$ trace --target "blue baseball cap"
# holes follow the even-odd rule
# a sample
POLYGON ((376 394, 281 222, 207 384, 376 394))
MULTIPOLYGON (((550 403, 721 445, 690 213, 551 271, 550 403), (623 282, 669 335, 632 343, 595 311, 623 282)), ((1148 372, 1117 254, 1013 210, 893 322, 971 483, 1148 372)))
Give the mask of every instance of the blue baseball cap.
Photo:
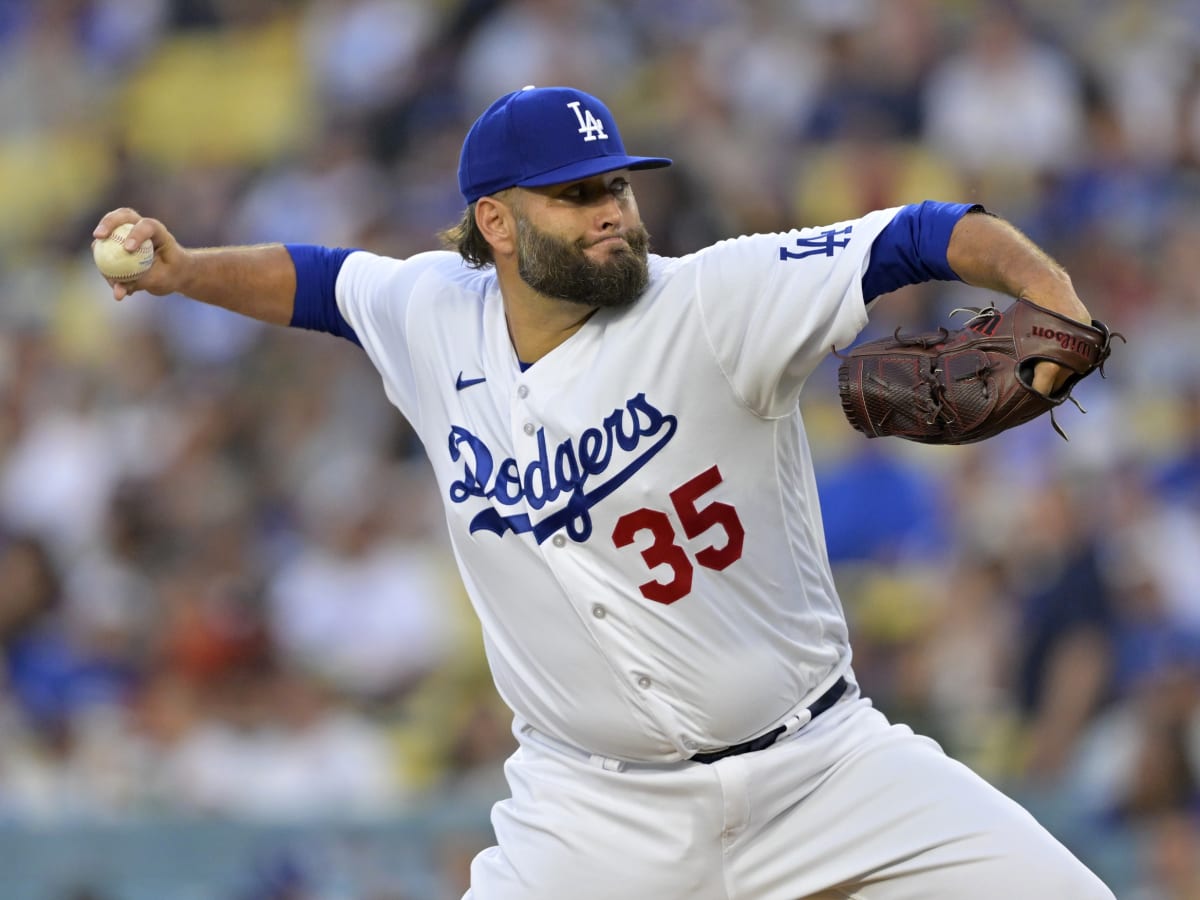
POLYGON ((611 112, 597 97, 568 87, 527 87, 499 98, 473 123, 463 143, 458 172, 460 190, 468 203, 512 186, 535 187, 578 180, 622 168, 645 169, 669 166, 673 161, 669 158, 630 156, 626 152, 611 112))

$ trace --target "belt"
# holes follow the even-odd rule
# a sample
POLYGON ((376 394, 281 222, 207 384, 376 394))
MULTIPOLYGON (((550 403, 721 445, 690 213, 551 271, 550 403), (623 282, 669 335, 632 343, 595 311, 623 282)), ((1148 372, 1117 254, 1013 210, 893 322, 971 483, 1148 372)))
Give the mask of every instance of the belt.
POLYGON ((710 764, 724 758, 760 750, 770 746, 787 733, 792 733, 810 722, 837 702, 847 690, 848 684, 845 677, 841 677, 812 704, 799 714, 783 724, 753 739, 718 750, 696 754, 689 759, 693 762, 710 764))

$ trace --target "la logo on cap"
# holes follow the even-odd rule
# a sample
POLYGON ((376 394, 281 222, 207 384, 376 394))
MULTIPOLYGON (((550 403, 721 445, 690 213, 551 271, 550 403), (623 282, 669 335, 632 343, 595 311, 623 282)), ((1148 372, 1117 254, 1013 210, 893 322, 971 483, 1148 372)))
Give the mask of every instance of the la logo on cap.
POLYGON ((593 115, 592 111, 585 109, 581 111, 581 101, 577 100, 567 104, 574 112, 580 126, 578 132, 585 135, 584 141, 588 142, 600 139, 608 140, 608 136, 604 130, 603 123, 593 115))

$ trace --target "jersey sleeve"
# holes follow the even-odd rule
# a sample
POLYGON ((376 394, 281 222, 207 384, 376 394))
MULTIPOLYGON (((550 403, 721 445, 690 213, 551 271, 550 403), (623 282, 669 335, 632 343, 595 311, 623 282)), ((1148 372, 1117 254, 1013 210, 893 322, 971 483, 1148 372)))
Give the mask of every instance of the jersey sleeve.
POLYGON ((875 211, 859 219, 826 226, 769 234, 756 234, 720 242, 694 255, 689 268, 706 334, 720 367, 741 401, 758 414, 769 417, 789 414, 794 408, 805 379, 831 349, 848 346, 868 321, 862 285, 875 239, 895 216, 900 208, 875 211))
POLYGON ((868 303, 876 297, 904 286, 933 280, 950 281, 961 280, 950 266, 946 255, 953 229, 966 213, 987 213, 982 205, 929 201, 902 207, 873 242, 868 269, 863 278, 864 299, 868 303))
POLYGON ((299 244, 285 244, 285 248, 291 256, 296 274, 296 285, 291 326, 334 334, 360 345, 357 336, 341 314, 336 303, 335 286, 342 264, 354 250, 299 244))
POLYGON ((387 397, 415 427, 419 428, 420 407, 415 381, 409 324, 412 301, 420 281, 429 268, 426 253, 403 260, 384 257, 365 251, 358 251, 347 256, 337 277, 336 296, 338 309, 382 378, 387 397))

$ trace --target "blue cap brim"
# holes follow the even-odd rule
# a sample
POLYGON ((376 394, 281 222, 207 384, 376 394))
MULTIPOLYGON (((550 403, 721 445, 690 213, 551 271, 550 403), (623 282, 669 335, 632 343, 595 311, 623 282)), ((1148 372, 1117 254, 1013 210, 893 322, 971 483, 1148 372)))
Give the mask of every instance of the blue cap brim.
POLYGON ((673 161, 668 158, 612 155, 594 157, 582 160, 532 176, 517 182, 517 186, 528 187, 537 187, 576 181, 621 169, 640 170, 666 167, 672 165, 673 161))

